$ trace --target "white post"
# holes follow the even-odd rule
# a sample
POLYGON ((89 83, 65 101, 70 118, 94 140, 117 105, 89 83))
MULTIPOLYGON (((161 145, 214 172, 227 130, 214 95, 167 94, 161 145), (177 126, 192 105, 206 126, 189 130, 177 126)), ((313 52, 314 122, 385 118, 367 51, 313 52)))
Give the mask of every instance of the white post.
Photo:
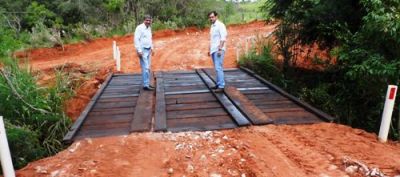
POLYGON ((3 118, 4 117, 0 116, 0 156, 3 173, 4 177, 15 177, 15 174, 13 166, 11 157, 8 143, 4 125, 3 118))
POLYGON ((397 90, 397 86, 393 85, 389 85, 388 88, 386 96, 386 102, 385 100, 384 110, 382 116, 381 124, 379 134, 379 140, 382 142, 386 142, 387 140, 388 135, 391 121, 393 110, 395 102, 396 94, 397 90))
POLYGON ((247 55, 249 51, 248 46, 249 48, 248 43, 249 38, 246 38, 245 49, 245 55, 247 55))
POLYGON ((117 48, 117 54, 116 63, 117 71, 120 71, 120 66, 121 60, 120 56, 121 58, 121 54, 118 45, 117 48))
POLYGON ((239 46, 238 44, 236 47, 236 58, 238 64, 239 62, 240 56, 240 52, 239 49, 240 51, 239 46))
POLYGON ((117 51, 116 53, 117 48, 116 41, 113 41, 113 59, 116 60, 117 56, 116 58, 117 53, 116 55, 117 51))

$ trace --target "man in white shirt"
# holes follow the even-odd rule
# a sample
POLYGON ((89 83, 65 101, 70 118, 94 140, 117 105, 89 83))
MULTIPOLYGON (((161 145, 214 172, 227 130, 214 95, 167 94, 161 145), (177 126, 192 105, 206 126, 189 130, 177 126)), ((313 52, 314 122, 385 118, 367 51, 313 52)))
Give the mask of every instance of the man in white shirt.
POLYGON ((216 72, 217 77, 217 81, 216 86, 212 89, 214 89, 219 92, 223 90, 225 86, 224 76, 223 69, 223 65, 224 57, 226 49, 226 44, 227 32, 226 28, 224 24, 218 20, 218 15, 216 11, 211 11, 213 12, 208 13, 208 17, 211 23, 210 34, 210 42, 209 55, 211 55, 214 64, 214 68, 216 72))
POLYGON ((138 56, 140 60, 142 75, 143 85, 143 89, 146 90, 154 90, 154 87, 150 85, 150 78, 151 74, 150 72, 151 60, 151 56, 153 51, 152 36, 151 25, 152 21, 152 17, 149 15, 145 15, 143 23, 137 26, 135 31, 134 38, 134 43, 138 56))

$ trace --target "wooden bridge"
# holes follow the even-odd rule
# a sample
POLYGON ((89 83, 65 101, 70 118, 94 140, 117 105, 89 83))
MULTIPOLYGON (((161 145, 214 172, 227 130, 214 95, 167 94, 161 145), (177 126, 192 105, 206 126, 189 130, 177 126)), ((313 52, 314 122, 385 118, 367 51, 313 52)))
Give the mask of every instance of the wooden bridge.
POLYGON ((303 102, 262 78, 246 68, 226 69, 225 74, 226 87, 224 91, 219 93, 214 92, 210 89, 215 85, 216 77, 213 69, 198 69, 194 71, 186 71, 158 72, 154 73, 156 89, 155 91, 144 91, 141 86, 142 80, 140 74, 111 74, 105 81, 70 130, 64 137, 64 141, 70 143, 78 139, 116 135, 126 135, 132 132, 165 131, 177 132, 182 131, 194 131, 226 129, 244 126, 270 124, 307 124, 325 121, 333 121, 332 117, 303 102))

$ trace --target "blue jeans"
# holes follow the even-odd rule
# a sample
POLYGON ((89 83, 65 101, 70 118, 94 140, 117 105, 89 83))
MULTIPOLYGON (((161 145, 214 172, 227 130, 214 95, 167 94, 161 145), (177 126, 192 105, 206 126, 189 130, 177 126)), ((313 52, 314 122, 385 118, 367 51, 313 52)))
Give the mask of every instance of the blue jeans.
POLYGON ((214 68, 216 72, 217 78, 217 84, 216 84, 218 88, 224 88, 225 86, 224 76, 223 69, 223 63, 224 59, 225 51, 220 51, 221 55, 219 57, 218 54, 220 52, 215 52, 211 54, 212 59, 214 64, 214 68))
POLYGON ((150 81, 150 76, 151 56, 151 49, 146 49, 145 47, 142 51, 144 52, 140 58, 141 71, 142 73, 143 87, 149 87, 150 81))

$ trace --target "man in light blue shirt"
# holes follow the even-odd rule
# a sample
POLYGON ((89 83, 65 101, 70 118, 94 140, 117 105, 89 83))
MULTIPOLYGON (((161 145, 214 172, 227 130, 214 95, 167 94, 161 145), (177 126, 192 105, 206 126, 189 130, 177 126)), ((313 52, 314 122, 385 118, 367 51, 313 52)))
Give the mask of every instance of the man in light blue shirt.
POLYGON ((218 15, 216 11, 213 11, 208 14, 209 19, 212 24, 210 30, 210 44, 209 55, 211 55, 214 64, 214 68, 216 72, 217 77, 217 81, 216 86, 212 89, 214 89, 219 92, 223 90, 225 86, 224 76, 223 69, 223 65, 224 57, 226 49, 226 44, 227 32, 226 28, 224 24, 218 20, 218 15))
POLYGON ((150 85, 150 76, 151 56, 153 51, 152 38, 152 34, 151 27, 152 19, 150 15, 145 15, 143 23, 137 26, 135 31, 134 38, 134 44, 138 55, 140 59, 141 69, 142 73, 143 87, 144 90, 154 90, 154 87, 150 85))

